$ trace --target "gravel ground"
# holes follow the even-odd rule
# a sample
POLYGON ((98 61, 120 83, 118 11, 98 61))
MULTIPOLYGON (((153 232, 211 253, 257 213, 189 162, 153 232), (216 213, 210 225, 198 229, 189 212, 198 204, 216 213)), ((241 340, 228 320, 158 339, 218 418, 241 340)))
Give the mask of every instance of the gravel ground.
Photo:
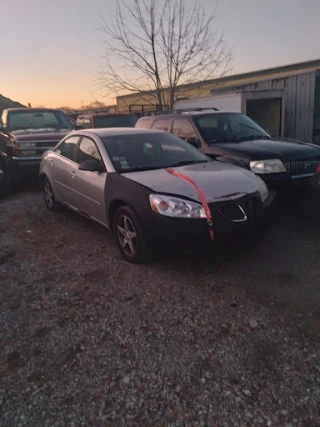
POLYGON ((0 426, 7 426, 231 426, 320 426, 320 271, 319 267, 320 241, 320 198, 308 196, 303 200, 289 200, 281 204, 276 224, 258 244, 218 248, 204 254, 185 254, 144 266, 131 265, 123 261, 108 234, 100 227, 70 212, 51 214, 44 207, 41 195, 36 189, 29 189, 0 202, 0 426))

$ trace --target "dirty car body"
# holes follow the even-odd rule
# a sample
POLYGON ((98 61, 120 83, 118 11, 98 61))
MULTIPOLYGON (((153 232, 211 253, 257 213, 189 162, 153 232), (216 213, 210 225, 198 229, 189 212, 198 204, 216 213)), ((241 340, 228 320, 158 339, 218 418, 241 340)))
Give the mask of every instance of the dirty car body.
MULTIPOLYGON (((0 169, 2 169, 4 176, 3 180, 8 187, 14 184, 19 185, 23 180, 26 175, 34 174, 38 172, 42 154, 49 148, 53 147, 67 134, 73 129, 73 125, 62 111, 44 108, 14 108, 4 110, 1 117, 0 140, 0 169)), ((9 188, 5 189, 9 192, 9 188)))
POLYGON ((207 220, 198 195, 189 184, 168 172, 167 167, 187 176, 202 189, 211 211, 214 231, 217 237, 229 231, 240 231, 263 220, 273 204, 274 194, 269 192, 263 181, 251 172, 238 167, 213 161, 190 145, 178 138, 165 132, 134 129, 96 129, 75 132, 65 138, 52 150, 45 152, 40 167, 40 174, 43 185, 46 205, 51 211, 63 204, 109 228, 114 234, 121 253, 128 261, 143 262, 154 247, 176 242, 209 241, 209 236, 207 220))

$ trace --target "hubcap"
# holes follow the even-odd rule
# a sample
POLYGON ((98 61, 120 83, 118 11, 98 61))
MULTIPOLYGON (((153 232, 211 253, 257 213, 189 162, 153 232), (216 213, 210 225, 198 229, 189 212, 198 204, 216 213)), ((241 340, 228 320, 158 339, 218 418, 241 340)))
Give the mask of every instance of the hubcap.
POLYGON ((117 227, 117 231, 118 237, 120 244, 124 251, 128 256, 133 256, 136 254, 137 238, 137 234, 132 222, 127 216, 123 215, 120 219, 117 227))
POLYGON ((46 180, 44 187, 44 196, 46 203, 49 208, 52 208, 53 204, 53 194, 50 183, 47 181, 46 180))

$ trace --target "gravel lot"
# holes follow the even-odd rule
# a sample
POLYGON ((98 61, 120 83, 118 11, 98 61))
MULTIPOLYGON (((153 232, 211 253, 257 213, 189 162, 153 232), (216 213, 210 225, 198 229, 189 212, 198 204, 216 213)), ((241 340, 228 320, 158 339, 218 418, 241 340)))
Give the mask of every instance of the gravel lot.
POLYGON ((144 266, 135 266, 122 261, 114 244, 104 229, 70 212, 51 214, 45 209, 39 190, 30 187, 0 202, 0 426, 7 426, 240 426, 320 426, 320 195, 307 195, 303 200, 291 199, 282 202, 276 224, 259 244, 237 245, 221 247, 204 254, 185 254, 144 266))

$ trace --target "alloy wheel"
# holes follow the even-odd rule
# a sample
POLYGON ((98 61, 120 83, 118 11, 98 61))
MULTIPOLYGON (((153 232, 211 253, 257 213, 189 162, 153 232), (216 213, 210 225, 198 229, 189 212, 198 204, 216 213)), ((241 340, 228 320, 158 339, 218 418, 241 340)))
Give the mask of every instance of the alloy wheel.
POLYGON ((54 195, 49 181, 47 179, 44 184, 44 197, 46 204, 49 209, 52 209, 54 204, 54 195))
POLYGON ((122 215, 119 219, 117 227, 118 240, 124 252, 130 257, 135 256, 137 251, 137 233, 133 224, 131 220, 126 215, 122 215))

